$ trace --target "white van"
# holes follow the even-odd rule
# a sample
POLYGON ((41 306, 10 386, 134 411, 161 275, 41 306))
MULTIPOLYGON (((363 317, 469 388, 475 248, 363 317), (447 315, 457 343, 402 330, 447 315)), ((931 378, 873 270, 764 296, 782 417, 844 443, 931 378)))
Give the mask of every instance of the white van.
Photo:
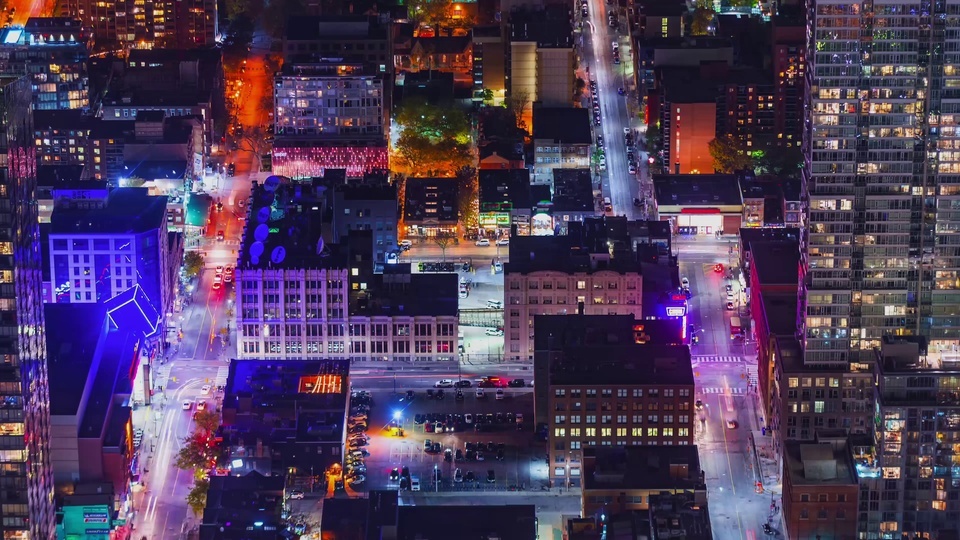
POLYGON ((411 491, 417 492, 421 491, 421 486, 419 478, 414 476, 415 477, 411 477, 411 483, 410 481, 411 491))
POLYGON ((612 212, 613 210, 612 201, 610 197, 604 197, 603 202, 603 207, 605 212, 612 212))

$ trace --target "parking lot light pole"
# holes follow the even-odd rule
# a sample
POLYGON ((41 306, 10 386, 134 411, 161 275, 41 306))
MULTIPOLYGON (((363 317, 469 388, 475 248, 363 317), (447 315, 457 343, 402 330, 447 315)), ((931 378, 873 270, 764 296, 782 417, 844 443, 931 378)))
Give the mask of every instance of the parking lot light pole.
POLYGON ((439 470, 438 465, 435 464, 434 468, 435 490, 437 492, 439 492, 439 470))

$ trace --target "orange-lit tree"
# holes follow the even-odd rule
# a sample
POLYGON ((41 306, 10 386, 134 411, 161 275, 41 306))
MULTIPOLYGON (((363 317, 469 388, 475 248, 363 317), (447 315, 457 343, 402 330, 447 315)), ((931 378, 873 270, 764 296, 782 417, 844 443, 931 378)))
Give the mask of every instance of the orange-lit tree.
POLYGON ((470 121, 464 111, 452 104, 431 104, 421 99, 408 99, 397 111, 396 120, 400 127, 400 134, 394 146, 394 153, 391 165, 395 172, 401 172, 413 177, 437 176, 442 177, 453 177, 458 170, 473 163, 474 156, 472 142, 470 121))

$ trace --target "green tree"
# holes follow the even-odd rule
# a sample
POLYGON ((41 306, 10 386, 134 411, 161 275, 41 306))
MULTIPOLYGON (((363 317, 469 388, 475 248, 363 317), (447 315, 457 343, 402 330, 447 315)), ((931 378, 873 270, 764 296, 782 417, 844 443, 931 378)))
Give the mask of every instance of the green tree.
POLYGON ((756 152, 757 160, 757 168, 763 173, 786 177, 794 177, 799 176, 803 162, 803 155, 800 147, 796 145, 791 147, 773 146, 772 145, 765 150, 756 152))
POLYGON ((691 34, 694 36, 705 36, 711 33, 710 28, 714 21, 715 15, 714 11, 711 9, 703 7, 696 7, 692 13, 691 22, 691 34))
POLYGON ((453 176, 458 169, 471 164, 474 158, 470 132, 471 126, 468 118, 464 112, 452 104, 441 104, 431 105, 426 100, 410 99, 399 108, 396 116, 397 122, 400 126, 400 134, 394 148, 396 155, 396 163, 399 170, 416 175, 453 176))
POLYGON ((517 127, 526 131, 527 128, 524 116, 531 101, 531 97, 529 92, 524 90, 517 90, 510 95, 504 102, 505 107, 512 113, 517 120, 517 127))
POLYGON ((582 77, 577 77, 575 84, 575 99, 579 100, 582 96, 587 84, 582 77))
POLYGON ((194 418, 197 431, 206 434, 208 437, 216 431, 220 424, 220 418, 218 413, 213 410, 205 409, 205 410, 197 412, 194 418))
POLYGON ((204 266, 205 262, 203 257, 199 252, 193 251, 185 253, 183 264, 186 275, 191 278, 198 276, 204 266))
POLYGON ((714 161, 714 167, 718 172, 727 173, 731 173, 738 170, 751 169, 754 167, 754 161, 743 142, 728 134, 727 136, 711 140, 708 145, 710 154, 714 161))
POLYGON ((494 99, 494 94, 493 90, 485 88, 482 91, 482 100, 485 102, 492 102, 494 99))
POLYGON ((254 8, 254 4, 255 0, 225 0, 224 5, 227 19, 231 22, 242 16, 250 15, 254 8))
POLYGON ((194 514, 197 517, 201 516, 205 507, 207 500, 207 495, 210 483, 208 479, 203 479, 199 480, 196 480, 192 489, 188 493, 186 497, 186 501, 194 514))
POLYGON ((450 26, 453 21, 452 17, 453 11, 453 4, 452 0, 407 0, 406 4, 408 13, 408 18, 418 24, 434 26, 438 28, 444 26, 450 26))
POLYGON ((464 167, 457 171, 458 191, 458 199, 459 220, 461 225, 467 230, 476 230, 479 225, 478 221, 479 217, 479 188, 477 171, 472 167, 464 167))
POLYGON ((207 470, 211 465, 213 442, 210 435, 198 432, 194 433, 184 438, 180 449, 175 460, 175 466, 179 469, 192 471, 203 470, 207 470))

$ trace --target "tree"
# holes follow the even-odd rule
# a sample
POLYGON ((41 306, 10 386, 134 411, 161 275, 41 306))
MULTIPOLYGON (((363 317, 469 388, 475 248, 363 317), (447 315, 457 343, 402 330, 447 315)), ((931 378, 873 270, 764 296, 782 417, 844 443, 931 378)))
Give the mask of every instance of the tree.
POLYGON ((714 11, 710 8, 698 6, 694 9, 691 20, 691 34, 695 36, 703 36, 710 35, 715 16, 714 11))
POLYGON ((186 497, 186 501, 196 517, 201 516, 205 507, 207 500, 207 495, 210 483, 208 479, 201 479, 195 481, 193 488, 188 493, 186 497))
POLYGON ((442 260, 445 261, 445 252, 446 250, 456 237, 456 235, 452 233, 444 231, 439 231, 432 239, 435 244, 441 249, 442 256, 442 260))
POLYGON ((207 470, 211 465, 211 451, 212 441, 209 434, 202 434, 197 431, 192 434, 184 438, 182 446, 177 455, 175 461, 175 465, 178 469, 195 471, 200 470, 207 470))
POLYGON ((757 168, 763 173, 786 177, 794 177, 799 175, 803 161, 803 155, 800 147, 796 145, 790 147, 774 146, 770 145, 766 150, 756 151, 757 168))
POLYGON ((476 230, 479 225, 478 221, 479 213, 479 191, 477 170, 472 167, 464 167, 457 172, 458 190, 458 199, 459 220, 461 225, 468 230, 476 230))
POLYGON ((264 129, 258 126, 254 126, 244 131, 237 141, 237 146, 238 150, 249 152, 253 153, 257 167, 257 172, 263 171, 263 156, 269 152, 270 144, 264 129))
POLYGON ((183 264, 186 275, 191 278, 198 276, 204 267, 205 262, 203 257, 199 252, 193 251, 185 253, 183 264))
POLYGON ((231 22, 240 17, 250 15, 254 9, 254 0, 225 0, 224 5, 227 19, 231 22))
POLYGON ((437 27, 448 26, 452 23, 453 7, 452 0, 407 0, 407 4, 408 18, 415 23, 437 27))
POLYGON ((529 92, 525 90, 517 90, 510 95, 505 101, 505 105, 517 119, 517 127, 526 130, 526 122, 524 119, 524 115, 529 104, 531 97, 529 92))
POLYGON ((454 105, 446 103, 432 105, 421 99, 412 99, 405 102, 398 110, 396 117, 397 122, 400 126, 400 134, 394 146, 397 167, 400 171, 418 175, 441 176, 453 176, 457 170, 472 163, 474 158, 470 122, 465 113, 454 105))
POLYGON ((194 418, 195 425, 198 432, 204 432, 208 438, 216 431, 220 424, 220 417, 216 412, 208 409, 197 412, 194 418))
POLYGON ((581 98, 587 84, 582 77, 577 77, 575 84, 575 94, 574 98, 578 100, 581 98))
POLYGON ((738 139, 730 135, 724 137, 713 139, 708 145, 710 154, 713 158, 714 162, 714 167, 718 172, 727 173, 731 173, 738 170, 748 169, 752 169, 754 166, 753 158, 748 154, 746 146, 738 139))
POLYGON ((493 90, 487 88, 483 88, 485 89, 482 89, 482 100, 485 102, 491 102, 493 101, 495 96, 493 90))

